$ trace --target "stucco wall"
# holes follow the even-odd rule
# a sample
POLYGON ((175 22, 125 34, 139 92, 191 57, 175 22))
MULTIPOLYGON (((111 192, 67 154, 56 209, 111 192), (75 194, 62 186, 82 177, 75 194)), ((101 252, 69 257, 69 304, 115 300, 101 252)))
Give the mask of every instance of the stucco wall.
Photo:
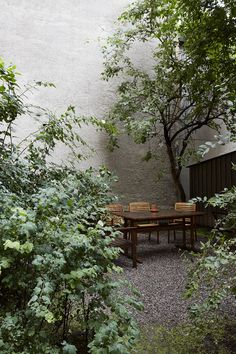
MULTIPOLYGON (((103 68, 102 61, 103 61, 99 39, 104 39, 114 31, 114 21, 131 0, 8 0, 2 0, 0 15, 1 39, 0 55, 9 62, 16 64, 18 69, 22 74, 21 82, 26 83, 33 80, 50 81, 56 85, 57 89, 44 89, 35 92, 30 98, 31 102, 47 107, 58 113, 63 112, 69 104, 76 106, 78 112, 83 115, 95 115, 102 120, 115 100, 115 83, 102 82, 100 75, 103 68)), ((114 186, 114 190, 124 202, 143 199, 157 202, 162 205, 173 205, 175 198, 174 190, 170 173, 165 171, 163 179, 158 181, 157 176, 162 168, 160 163, 153 161, 149 163, 142 162, 141 158, 145 152, 145 147, 138 145, 134 145, 128 137, 121 137, 120 148, 111 154, 106 149, 107 139, 106 135, 95 131, 92 127, 85 127, 80 134, 95 148, 96 152, 88 161, 79 166, 84 168, 90 165, 97 167, 102 164, 106 165, 118 176, 119 180, 114 186)), ((151 56, 140 44, 135 49, 133 54, 137 63, 143 67, 150 66, 151 56)), ((35 129, 35 122, 24 117, 20 121, 16 134, 23 137, 35 129)), ((59 161, 65 159, 67 152, 59 146, 55 157, 59 161)), ((188 192, 188 170, 184 170, 182 178, 187 192, 188 192)), ((160 153, 168 171, 167 159, 164 148, 160 153)), ((205 133, 200 137, 204 140, 205 133)))
MULTIPOLYGON (((33 103, 48 107, 54 111, 60 113, 70 104, 75 105, 79 113, 85 115, 95 115, 102 119, 115 99, 115 83, 107 83, 102 81, 100 77, 103 59, 99 42, 99 38, 105 38, 114 31, 114 22, 125 6, 132 1, 126 0, 24 0, 2 0, 0 13, 1 41, 0 55, 6 60, 15 64, 22 75, 21 82, 25 83, 34 80, 50 81, 56 84, 57 89, 43 89, 34 93, 30 98, 33 103)), ((82 134, 96 150, 95 155, 83 164, 83 168, 90 165, 97 167, 101 164, 105 164, 118 175, 119 181, 114 186, 114 191, 120 195, 121 200, 125 202, 143 199, 157 202, 162 205, 173 205, 175 198, 170 174, 166 173, 164 179, 158 182, 157 177, 160 167, 157 162, 145 163, 140 159, 144 153, 144 147, 132 144, 130 139, 126 137, 121 138, 121 148, 110 154, 106 149, 107 138, 104 134, 96 132, 92 127, 82 129, 82 134)), ((35 122, 28 120, 24 117, 20 121, 17 134, 23 137, 35 128, 35 122)), ((143 48, 136 48, 135 57, 141 65, 148 64, 147 54, 143 55, 143 48)), ((65 158, 67 152, 59 148, 57 152, 57 160, 65 158)))

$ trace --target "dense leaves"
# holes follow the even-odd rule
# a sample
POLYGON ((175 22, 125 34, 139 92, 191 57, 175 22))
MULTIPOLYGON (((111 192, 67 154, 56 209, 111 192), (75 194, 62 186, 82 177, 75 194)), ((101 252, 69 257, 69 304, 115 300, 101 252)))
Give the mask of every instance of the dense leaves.
POLYGON ((224 2, 220 5, 216 2, 190 2, 182 0, 171 1, 167 0, 144 0, 133 2, 120 17, 120 27, 108 41, 104 49, 105 66, 103 76, 107 81, 118 75, 123 79, 117 88, 118 99, 108 117, 106 128, 111 137, 111 145, 118 146, 118 134, 120 127, 119 121, 127 133, 131 135, 136 143, 142 144, 148 142, 150 147, 145 159, 158 156, 163 152, 162 148, 164 144, 170 163, 172 176, 175 184, 178 198, 185 199, 185 194, 180 179, 183 164, 187 162, 190 157, 197 157, 193 143, 196 132, 205 125, 218 132, 224 123, 231 131, 235 131, 235 82, 236 68, 234 55, 235 49, 234 45, 236 29, 232 2, 224 6, 224 2), (142 61, 151 51, 151 57, 146 63, 145 70, 132 54, 141 52, 137 48, 137 42, 142 43, 143 53, 142 61))
POLYGON ((216 195, 208 201, 208 205, 220 208, 225 212, 225 216, 218 219, 209 239, 201 248, 202 252, 198 257, 193 269, 190 275, 188 287, 186 294, 188 296, 194 295, 197 299, 204 290, 205 300, 198 304, 192 307, 191 312, 197 321, 201 321, 202 316, 214 317, 217 313, 217 311, 224 301, 229 298, 235 302, 236 288, 235 286, 236 282, 235 272, 236 262, 236 241, 235 237, 236 233, 236 188, 234 187, 230 190, 226 190, 222 193, 216 195))
MULTIPOLYGON (((43 124, 38 130, 18 145, 14 144, 9 127, 5 122, 13 124, 21 112, 29 112, 29 106, 25 107, 17 90, 13 90, 14 100, 21 104, 16 116, 11 102, 2 101, 6 114, 1 116, 2 129, 10 133, 10 140, 2 140, 2 151, 0 155, 0 273, 0 352, 4 354, 15 353, 27 354, 50 353, 128 353, 137 335, 137 328, 130 315, 129 306, 141 307, 132 297, 118 296, 121 284, 113 280, 113 273, 121 271, 113 264, 119 252, 116 248, 110 247, 110 241, 118 235, 112 228, 105 225, 107 214, 105 206, 113 199, 110 186, 114 178, 104 167, 97 171, 90 169, 83 172, 77 171, 73 165, 61 166, 47 162, 58 142, 64 143, 78 159, 78 146, 85 143, 76 132, 85 119, 77 116, 73 107, 69 107, 65 113, 57 117, 50 112, 40 109, 43 124)), ((0 77, 10 85, 16 86, 14 68, 3 69, 0 77), (10 73, 8 78, 4 72, 10 73)), ((34 107, 30 106, 32 119, 34 107)))

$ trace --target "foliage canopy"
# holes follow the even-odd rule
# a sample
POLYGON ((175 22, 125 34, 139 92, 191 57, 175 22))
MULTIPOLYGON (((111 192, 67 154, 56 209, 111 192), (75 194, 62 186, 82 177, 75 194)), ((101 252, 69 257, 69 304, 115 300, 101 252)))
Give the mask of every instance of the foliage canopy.
POLYGON ((231 2, 203 1, 191 2, 180 0, 171 1, 167 0, 155 1, 144 0, 133 2, 119 18, 120 26, 113 36, 108 39, 104 49, 105 65, 103 77, 108 80, 118 75, 123 78, 117 89, 118 99, 108 117, 106 128, 110 135, 112 147, 118 146, 119 122, 122 122, 124 128, 133 138, 136 143, 155 142, 154 147, 147 152, 146 159, 157 156, 160 152, 160 146, 165 146, 169 160, 172 175, 178 198, 185 199, 185 194, 180 178, 183 164, 196 153, 192 145, 196 132, 204 126, 208 127, 219 132, 223 122, 231 131, 235 131, 235 79, 236 75, 235 54, 235 5, 231 2), (132 55, 136 48, 137 42, 143 42, 144 48, 143 55, 144 59, 148 48, 153 47, 152 57, 153 63, 145 69, 136 63, 132 55))
MULTIPOLYGON (((112 228, 105 225, 104 221, 107 217, 106 206, 113 198, 109 188, 114 176, 104 168, 96 171, 89 169, 81 173, 73 165, 61 166, 46 161, 58 142, 66 144, 79 158, 84 157, 77 153, 78 147, 85 144, 74 128, 88 122, 85 118, 77 116, 73 107, 68 107, 67 111, 58 117, 47 110, 24 104, 25 96, 19 93, 20 88, 17 84, 15 66, 7 67, 0 61, 0 79, 1 83, 0 98, 1 145, 0 158, 0 238, 0 352, 4 354, 63 353, 73 354, 78 352, 103 353, 128 353, 137 334, 137 329, 127 305, 141 307, 133 298, 119 295, 120 283, 113 280, 112 273, 121 271, 113 262, 119 252, 116 248, 110 247, 110 241, 118 235, 112 228), (12 137, 12 127, 19 115, 29 113, 32 120, 34 112, 44 120, 40 128, 17 146, 12 137)), ((53 84, 37 83, 40 86, 53 84)))

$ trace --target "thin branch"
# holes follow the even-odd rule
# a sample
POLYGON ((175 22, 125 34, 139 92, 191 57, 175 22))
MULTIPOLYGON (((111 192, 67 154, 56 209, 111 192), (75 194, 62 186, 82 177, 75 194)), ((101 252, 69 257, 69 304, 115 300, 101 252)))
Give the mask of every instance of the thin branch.
POLYGON ((184 113, 189 109, 195 105, 195 101, 193 101, 183 109, 181 111, 176 117, 175 120, 175 122, 179 120, 184 113))
MULTIPOLYGON (((205 118, 199 122, 199 121, 196 122, 195 120, 188 124, 183 126, 183 127, 176 131, 174 135, 172 136, 171 141, 175 140, 176 137, 182 132, 189 129, 189 128, 194 127, 198 127, 199 123, 202 127, 204 125, 208 125, 209 122, 220 117, 222 115, 224 115, 224 113, 222 113, 215 115, 210 118, 210 115, 212 112, 213 107, 209 107, 208 113, 207 114, 205 118)), ((200 115, 201 114, 197 115, 200 116, 200 115)))
MULTIPOLYGON (((201 122, 201 123, 199 122, 198 126, 193 127, 189 132, 188 130, 188 132, 183 140, 183 146, 179 154, 179 156, 183 156, 184 153, 187 147, 187 143, 191 135, 195 130, 199 129, 206 124, 204 123, 206 122, 201 122)), ((219 116, 223 114, 221 114, 220 113, 218 117, 213 117, 210 119, 208 119, 208 122, 213 120, 215 119, 219 119, 219 116)))
POLYGON ((31 90, 36 89, 34 90, 38 89, 34 86, 30 84, 28 84, 28 85, 23 92, 18 95, 19 97, 23 96, 27 97, 25 95, 26 92, 31 92, 31 90))
POLYGON ((29 137, 34 136, 42 129, 40 128, 34 132, 31 133, 23 139, 18 143, 17 148, 21 145, 22 145, 23 142, 27 141, 29 137))
POLYGON ((11 153, 13 153, 13 146, 12 131, 12 126, 11 122, 9 127, 10 133, 10 141, 11 149, 11 153))

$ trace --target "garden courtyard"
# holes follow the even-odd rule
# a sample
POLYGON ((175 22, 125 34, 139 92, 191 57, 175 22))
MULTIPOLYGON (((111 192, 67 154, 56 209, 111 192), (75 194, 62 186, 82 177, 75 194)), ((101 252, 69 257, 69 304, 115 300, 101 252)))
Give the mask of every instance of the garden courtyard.
POLYGON ((0 103, 0 354, 226 354, 236 353, 236 275, 236 8, 234 0, 191 1, 187 0, 87 0, 11 1, 3 0, 1 4, 0 103))

